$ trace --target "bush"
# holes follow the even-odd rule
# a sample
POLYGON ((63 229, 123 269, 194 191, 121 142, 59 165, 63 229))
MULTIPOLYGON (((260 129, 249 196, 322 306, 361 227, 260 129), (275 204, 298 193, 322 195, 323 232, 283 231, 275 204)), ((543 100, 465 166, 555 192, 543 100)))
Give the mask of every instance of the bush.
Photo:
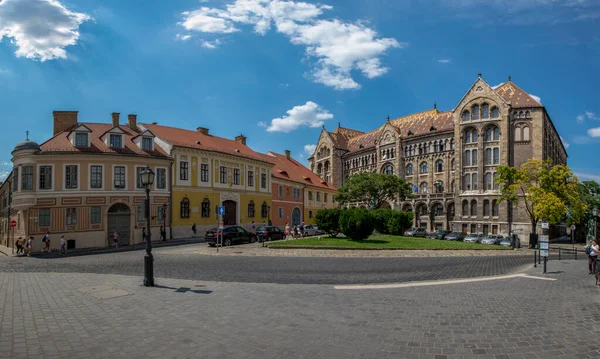
POLYGON ((318 210, 315 216, 315 222, 318 228, 326 232, 332 237, 336 237, 340 230, 340 226, 339 222, 340 216, 340 210, 336 208, 330 209, 322 209, 318 210))
POLYGON ((373 213, 375 230, 382 234, 402 235, 405 229, 409 229, 412 225, 413 215, 411 212, 401 212, 390 209, 379 209, 372 212, 373 213))
POLYGON ((353 240, 362 240, 368 238, 372 233, 374 229, 374 216, 367 209, 361 208, 354 208, 341 211, 339 222, 342 231, 345 235, 353 240))

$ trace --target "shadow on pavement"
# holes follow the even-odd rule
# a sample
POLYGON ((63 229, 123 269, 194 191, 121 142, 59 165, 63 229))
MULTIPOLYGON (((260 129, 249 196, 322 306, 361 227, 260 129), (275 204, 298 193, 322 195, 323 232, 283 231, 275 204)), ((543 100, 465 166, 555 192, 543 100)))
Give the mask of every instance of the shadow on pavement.
POLYGON ((207 290, 192 290, 191 288, 183 287, 177 288, 164 286, 158 285, 153 286, 156 288, 173 290, 178 293, 184 293, 191 292, 197 294, 211 294, 212 292, 213 291, 207 290))

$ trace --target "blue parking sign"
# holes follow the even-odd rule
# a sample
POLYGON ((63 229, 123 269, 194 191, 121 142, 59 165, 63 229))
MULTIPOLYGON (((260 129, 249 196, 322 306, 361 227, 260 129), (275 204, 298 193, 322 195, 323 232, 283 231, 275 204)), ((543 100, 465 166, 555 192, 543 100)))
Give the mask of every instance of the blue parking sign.
POLYGON ((218 205, 217 210, 218 215, 225 215, 225 207, 223 206, 219 206, 218 205))

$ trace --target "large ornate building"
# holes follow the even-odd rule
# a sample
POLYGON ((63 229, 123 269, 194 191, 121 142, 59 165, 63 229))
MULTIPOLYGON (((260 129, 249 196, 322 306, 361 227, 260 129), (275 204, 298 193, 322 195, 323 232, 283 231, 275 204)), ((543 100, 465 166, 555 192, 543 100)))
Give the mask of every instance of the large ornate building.
POLYGON ((433 109, 387 121, 379 128, 367 133, 340 127, 329 133, 323 128, 314 154, 308 159, 311 170, 337 187, 341 187, 348 176, 361 171, 374 171, 402 177, 413 187, 415 197, 402 201, 398 199, 385 205, 398 210, 411 211, 415 214, 414 225, 429 230, 441 229, 488 234, 507 233, 512 230, 522 230, 524 240, 532 229, 522 200, 518 205, 498 202, 498 186, 495 182, 497 167, 503 165, 518 167, 529 159, 549 159, 555 164, 566 164, 566 151, 545 107, 535 97, 528 94, 509 79, 498 87, 492 87, 483 80, 480 73, 478 78, 452 111, 440 112, 435 105, 433 109))

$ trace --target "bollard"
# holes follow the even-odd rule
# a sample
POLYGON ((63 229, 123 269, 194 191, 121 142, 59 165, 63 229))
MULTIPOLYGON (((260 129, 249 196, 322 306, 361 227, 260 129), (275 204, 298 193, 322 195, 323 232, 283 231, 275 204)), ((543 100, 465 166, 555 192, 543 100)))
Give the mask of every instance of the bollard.
POLYGON ((537 268, 537 253, 534 249, 534 268, 537 268))
POLYGON ((561 247, 557 248, 559 249, 559 254, 558 259, 561 260, 561 247))
POLYGON ((538 264, 541 264, 541 251, 538 247, 538 255, 537 253, 538 257, 538 264))

